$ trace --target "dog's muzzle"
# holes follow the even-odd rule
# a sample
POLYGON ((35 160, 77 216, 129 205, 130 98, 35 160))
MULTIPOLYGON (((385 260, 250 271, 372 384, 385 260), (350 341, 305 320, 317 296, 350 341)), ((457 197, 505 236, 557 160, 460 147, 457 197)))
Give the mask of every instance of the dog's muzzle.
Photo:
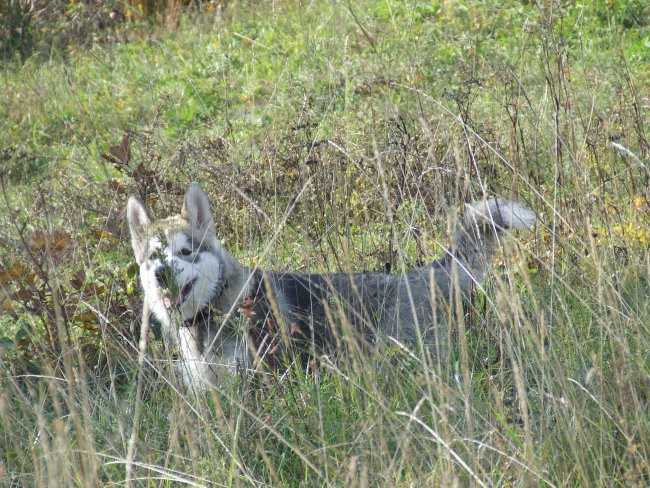
POLYGON ((166 308, 170 308, 174 305, 180 307, 187 299, 190 295, 197 280, 197 278, 185 282, 182 286, 178 283, 176 273, 172 267, 163 265, 156 269, 154 273, 157 285, 160 289, 166 291, 163 295, 163 301, 166 308))
POLYGON ((173 269, 169 266, 160 266, 155 270, 154 275, 158 286, 162 288, 170 288, 175 279, 173 269))

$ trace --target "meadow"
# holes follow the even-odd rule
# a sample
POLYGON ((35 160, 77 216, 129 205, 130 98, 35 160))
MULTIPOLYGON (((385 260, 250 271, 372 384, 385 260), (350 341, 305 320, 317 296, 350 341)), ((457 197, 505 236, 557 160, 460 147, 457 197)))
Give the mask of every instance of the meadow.
POLYGON ((388 487, 515 486, 650 486, 650 9, 644 1, 598 0, 592 2, 467 0, 463 1, 348 0, 191 2, 187 11, 163 9, 182 2, 159 2, 161 15, 137 16, 131 8, 139 2, 51 2, 61 8, 28 13, 14 0, 1 4, 0 177, 0 486, 276 486, 388 487), (320 357, 315 368, 291 364, 285 374, 237 375, 204 394, 187 393, 171 367, 173 351, 165 351, 155 329, 140 349, 141 292, 124 215, 128 194, 140 195, 158 216, 178 211, 186 186, 196 180, 209 194, 220 239, 244 265, 303 272, 378 271, 398 273, 441 256, 461 205, 490 194, 522 201, 539 216, 533 232, 519 232, 505 242, 487 283, 449 317, 448 353, 442 360, 419 348, 392 343, 320 357))

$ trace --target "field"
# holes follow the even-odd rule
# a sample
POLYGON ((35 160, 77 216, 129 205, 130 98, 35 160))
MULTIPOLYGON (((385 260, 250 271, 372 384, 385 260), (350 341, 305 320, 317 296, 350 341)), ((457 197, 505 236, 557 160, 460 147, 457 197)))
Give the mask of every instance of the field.
POLYGON ((113 22, 94 24, 110 11, 89 12, 91 2, 60 2, 56 15, 32 14, 30 27, 10 27, 26 17, 17 0, 0 5, 2 40, 0 110, 0 486, 374 486, 417 487, 478 486, 650 486, 650 9, 644 1, 598 0, 592 2, 347 0, 194 2, 188 12, 143 18, 122 6, 113 22), (462 203, 495 194, 525 202, 539 217, 533 233, 518 232, 504 244, 488 281, 450 322, 448 353, 442 360, 421 349, 390 343, 323 356, 309 369, 293 364, 285 374, 238 375, 202 395, 188 394, 170 366, 171 358, 154 331, 140 351, 141 292, 124 215, 127 196, 140 194, 159 216, 178 211, 186 186, 198 180, 210 196, 220 239, 244 265, 304 272, 372 270, 396 273, 441 256, 462 203))

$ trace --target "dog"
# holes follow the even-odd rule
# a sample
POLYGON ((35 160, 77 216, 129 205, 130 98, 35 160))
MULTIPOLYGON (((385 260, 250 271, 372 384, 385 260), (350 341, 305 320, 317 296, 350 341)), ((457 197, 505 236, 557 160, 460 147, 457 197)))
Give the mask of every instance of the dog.
POLYGON ((466 205, 444 257, 432 263, 400 274, 365 273, 309 274, 266 272, 241 265, 222 245, 218 239, 208 198, 199 185, 193 182, 187 189, 180 214, 157 220, 153 218, 141 200, 133 196, 128 199, 127 217, 135 259, 139 265, 139 275, 149 309, 161 325, 162 336, 167 349, 178 351, 178 362, 184 383, 190 387, 202 389, 218 383, 220 379, 252 364, 263 364, 265 368, 279 368, 300 351, 343 344, 341 337, 363 342, 391 336, 402 343, 425 344, 437 353, 443 353, 445 313, 456 296, 467 298, 473 284, 480 284, 487 274, 501 235, 510 229, 530 229, 537 218, 532 211, 518 203, 500 198, 492 198, 466 205))

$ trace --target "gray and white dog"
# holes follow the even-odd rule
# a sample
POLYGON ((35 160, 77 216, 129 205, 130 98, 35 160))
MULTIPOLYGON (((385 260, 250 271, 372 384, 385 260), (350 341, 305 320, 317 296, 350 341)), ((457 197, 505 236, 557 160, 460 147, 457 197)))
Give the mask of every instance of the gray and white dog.
POLYGON ((208 198, 197 183, 188 187, 180 214, 159 220, 153 219, 144 204, 135 196, 128 200, 127 215, 135 258, 140 267, 140 277, 148 307, 160 323, 167 349, 178 351, 180 369, 187 386, 203 388, 218 381, 220 375, 231 374, 240 367, 262 362, 272 369, 297 351, 346 344, 348 340, 363 341, 389 336, 405 343, 424 343, 440 352, 445 327, 441 327, 454 296, 466 296, 474 283, 480 283, 486 275, 503 231, 515 228, 531 228, 535 221, 535 214, 518 203, 499 198, 492 198, 467 205, 444 257, 430 264, 401 274, 375 273, 304 274, 265 272, 242 265, 221 244, 217 237, 208 198))

